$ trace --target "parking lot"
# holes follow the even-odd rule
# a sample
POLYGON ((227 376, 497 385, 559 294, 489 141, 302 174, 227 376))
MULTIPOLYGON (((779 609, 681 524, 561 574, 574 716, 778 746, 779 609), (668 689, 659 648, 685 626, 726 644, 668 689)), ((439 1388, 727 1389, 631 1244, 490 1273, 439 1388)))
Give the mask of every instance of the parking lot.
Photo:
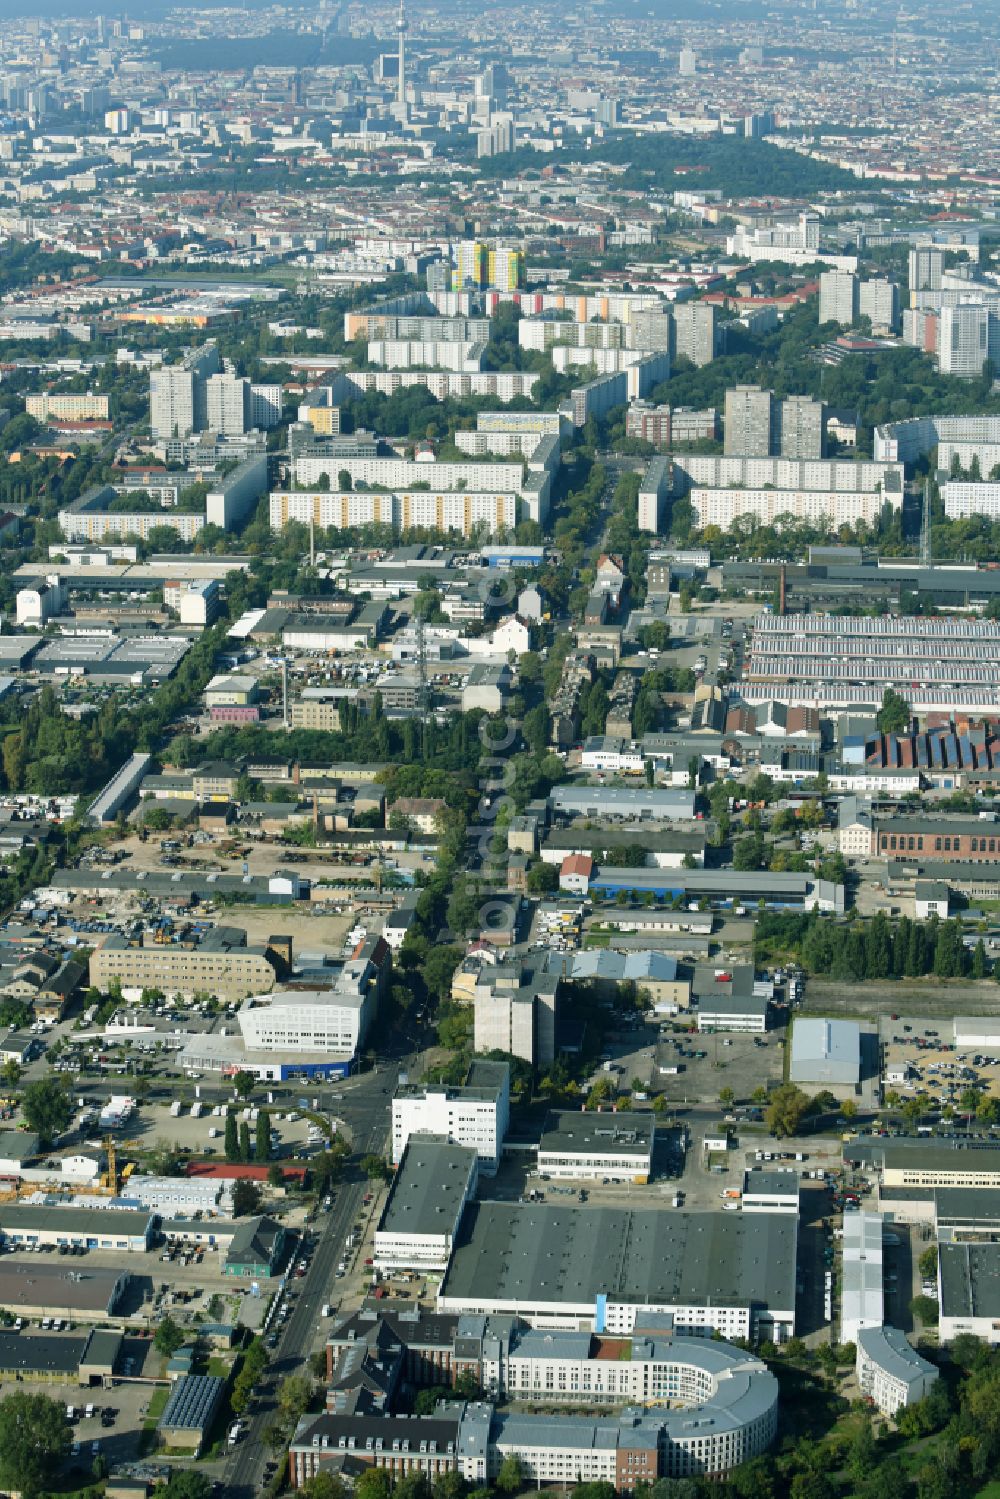
POLYGON ((880 1026, 883 1058, 883 1089, 885 1094, 894 1093, 904 1100, 917 1099, 933 1109, 951 1106, 958 1110, 962 1094, 970 1087, 1000 1097, 1000 1051, 970 1047, 957 1052, 952 1041, 952 1026, 941 1020, 900 1015, 896 1020, 883 1015, 880 1026))
MULTIPOLYGON (((99 1451, 111 1467, 135 1459, 139 1454, 143 1420, 156 1386, 118 1381, 109 1389, 83 1388, 76 1384, 46 1381, 40 1388, 52 1399, 74 1409, 69 1469, 89 1471, 99 1451), (89 1417, 84 1412, 91 1403, 95 1409, 89 1417)), ((0 1381, 0 1398, 25 1389, 24 1384, 12 1380, 0 1381)))
POLYGON ((757 1089, 773 1086, 782 1079, 784 1029, 768 1031, 764 1036, 709 1034, 690 1031, 679 1016, 678 1021, 636 1031, 640 1044, 637 1048, 625 1043, 605 1047, 625 1083, 638 1076, 646 1087, 661 1093, 673 1104, 716 1101, 722 1089, 731 1087, 738 1101, 748 1101, 757 1089))
MULTIPOLYGON (((122 1131, 123 1142, 135 1141, 142 1148, 148 1148, 160 1140, 168 1141, 172 1149, 200 1155, 223 1155, 226 1105, 206 1103, 200 1116, 192 1117, 189 1109, 199 1103, 195 1096, 196 1082, 178 1083, 178 1095, 183 1101, 182 1111, 175 1115, 167 1104, 146 1102, 140 1103, 122 1131)), ((309 1147, 316 1145, 315 1127, 310 1131, 311 1122, 297 1110, 267 1108, 265 1090, 258 1089, 249 1105, 235 1104, 237 1119, 247 1121, 253 1131, 259 1106, 264 1106, 268 1114, 272 1135, 272 1157, 277 1158, 306 1154, 309 1147)))

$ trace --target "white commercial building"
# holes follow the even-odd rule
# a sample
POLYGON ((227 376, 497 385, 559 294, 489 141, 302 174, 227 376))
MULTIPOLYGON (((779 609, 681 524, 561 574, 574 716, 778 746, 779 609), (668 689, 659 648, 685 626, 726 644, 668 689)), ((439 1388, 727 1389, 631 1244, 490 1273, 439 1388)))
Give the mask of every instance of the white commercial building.
POLYGON ((367 1034, 375 1008, 374 999, 367 989, 338 988, 285 987, 266 994, 254 996, 244 1002, 237 1016, 246 1048, 258 1051, 355 1053, 367 1034))
POLYGON ((52 618, 62 613, 68 604, 69 588, 57 573, 46 577, 44 581, 18 591, 16 597, 16 623, 20 627, 41 629, 52 618))
POLYGON ((474 1196, 478 1175, 478 1157, 476 1151, 433 1135, 412 1134, 390 1188, 374 1237, 374 1263, 381 1269, 392 1269, 443 1272, 447 1267, 466 1203, 474 1196))
POLYGON ((634 1113, 595 1113, 577 1110, 550 1113, 546 1121, 539 1145, 537 1161, 538 1171, 555 1179, 582 1180, 606 1179, 612 1181, 645 1184, 651 1175, 655 1134, 654 1115, 634 1113))
POLYGON ((117 814, 137 791, 146 774, 152 758, 147 752, 134 752, 121 768, 108 782, 91 804, 88 815, 90 821, 100 826, 113 822, 117 814))
POLYGON ((476 1151, 483 1173, 493 1174, 498 1167, 510 1114, 509 1065, 503 1063, 476 1060, 472 1063, 464 1085, 401 1084, 394 1096, 392 1104, 392 1162, 399 1165, 411 1135, 422 1134, 437 1136, 476 1151))
POLYGON ((764 1212, 789 1214, 797 1217, 799 1211, 800 1189, 798 1174, 790 1168, 780 1170, 756 1169, 745 1171, 742 1198, 742 1210, 747 1213, 764 1212))
POLYGON ((792 1033, 789 1078, 793 1082, 828 1087, 854 1088, 859 1082, 861 1061, 860 1025, 853 1021, 798 1016, 795 1020, 792 1033))
POLYGON ((613 1208, 488 1201, 470 1203, 437 1301, 441 1312, 517 1315, 535 1327, 550 1329, 590 1327, 597 1335, 630 1336, 652 1312, 672 1315, 675 1333, 783 1340, 795 1332, 797 1218, 787 1214, 698 1213, 617 1206, 613 1208))
POLYGON ((178 613, 181 624, 205 627, 212 623, 221 611, 222 605, 220 585, 217 579, 189 581, 180 593, 178 613))

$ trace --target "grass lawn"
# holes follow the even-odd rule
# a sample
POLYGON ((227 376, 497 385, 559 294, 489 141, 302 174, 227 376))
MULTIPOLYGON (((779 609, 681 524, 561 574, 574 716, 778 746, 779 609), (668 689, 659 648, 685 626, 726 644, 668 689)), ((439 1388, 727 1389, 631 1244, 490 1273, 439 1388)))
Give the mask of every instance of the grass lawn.
POLYGON ((152 1394, 143 1423, 144 1430, 154 1428, 166 1405, 170 1392, 169 1386, 159 1386, 152 1394))

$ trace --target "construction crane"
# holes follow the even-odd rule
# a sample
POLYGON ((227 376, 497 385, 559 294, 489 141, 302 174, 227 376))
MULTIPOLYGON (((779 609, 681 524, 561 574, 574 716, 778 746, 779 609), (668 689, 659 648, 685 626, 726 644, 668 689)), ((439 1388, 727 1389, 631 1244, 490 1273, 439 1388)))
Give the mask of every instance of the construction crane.
POLYGON ((102 1180, 102 1187, 112 1195, 117 1195, 118 1189, 117 1159, 115 1142, 112 1134, 107 1134, 104 1140, 104 1145, 107 1157, 107 1168, 102 1180))

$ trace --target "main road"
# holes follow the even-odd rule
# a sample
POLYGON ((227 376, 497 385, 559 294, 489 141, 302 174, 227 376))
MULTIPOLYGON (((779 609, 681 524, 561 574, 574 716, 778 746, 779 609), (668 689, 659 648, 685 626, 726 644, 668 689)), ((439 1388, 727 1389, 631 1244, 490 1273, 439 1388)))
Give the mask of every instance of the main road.
POLYGON ((236 1499, 248 1499, 259 1490, 269 1452, 262 1435, 277 1418, 277 1389, 283 1377, 301 1371, 312 1353, 323 1304, 334 1299, 336 1265, 345 1256, 346 1238, 364 1208, 363 1201, 368 1185, 356 1162, 367 1153, 386 1154, 392 1092, 400 1070, 394 1063, 364 1074, 346 1087, 342 1112, 349 1117, 354 1159, 336 1192, 334 1205, 328 1213, 321 1210, 316 1220, 318 1235, 306 1275, 289 1283, 296 1292, 293 1308, 283 1328, 277 1318, 273 1325, 280 1338, 257 1392, 249 1418, 249 1429, 227 1458, 223 1482, 223 1493, 236 1499))

